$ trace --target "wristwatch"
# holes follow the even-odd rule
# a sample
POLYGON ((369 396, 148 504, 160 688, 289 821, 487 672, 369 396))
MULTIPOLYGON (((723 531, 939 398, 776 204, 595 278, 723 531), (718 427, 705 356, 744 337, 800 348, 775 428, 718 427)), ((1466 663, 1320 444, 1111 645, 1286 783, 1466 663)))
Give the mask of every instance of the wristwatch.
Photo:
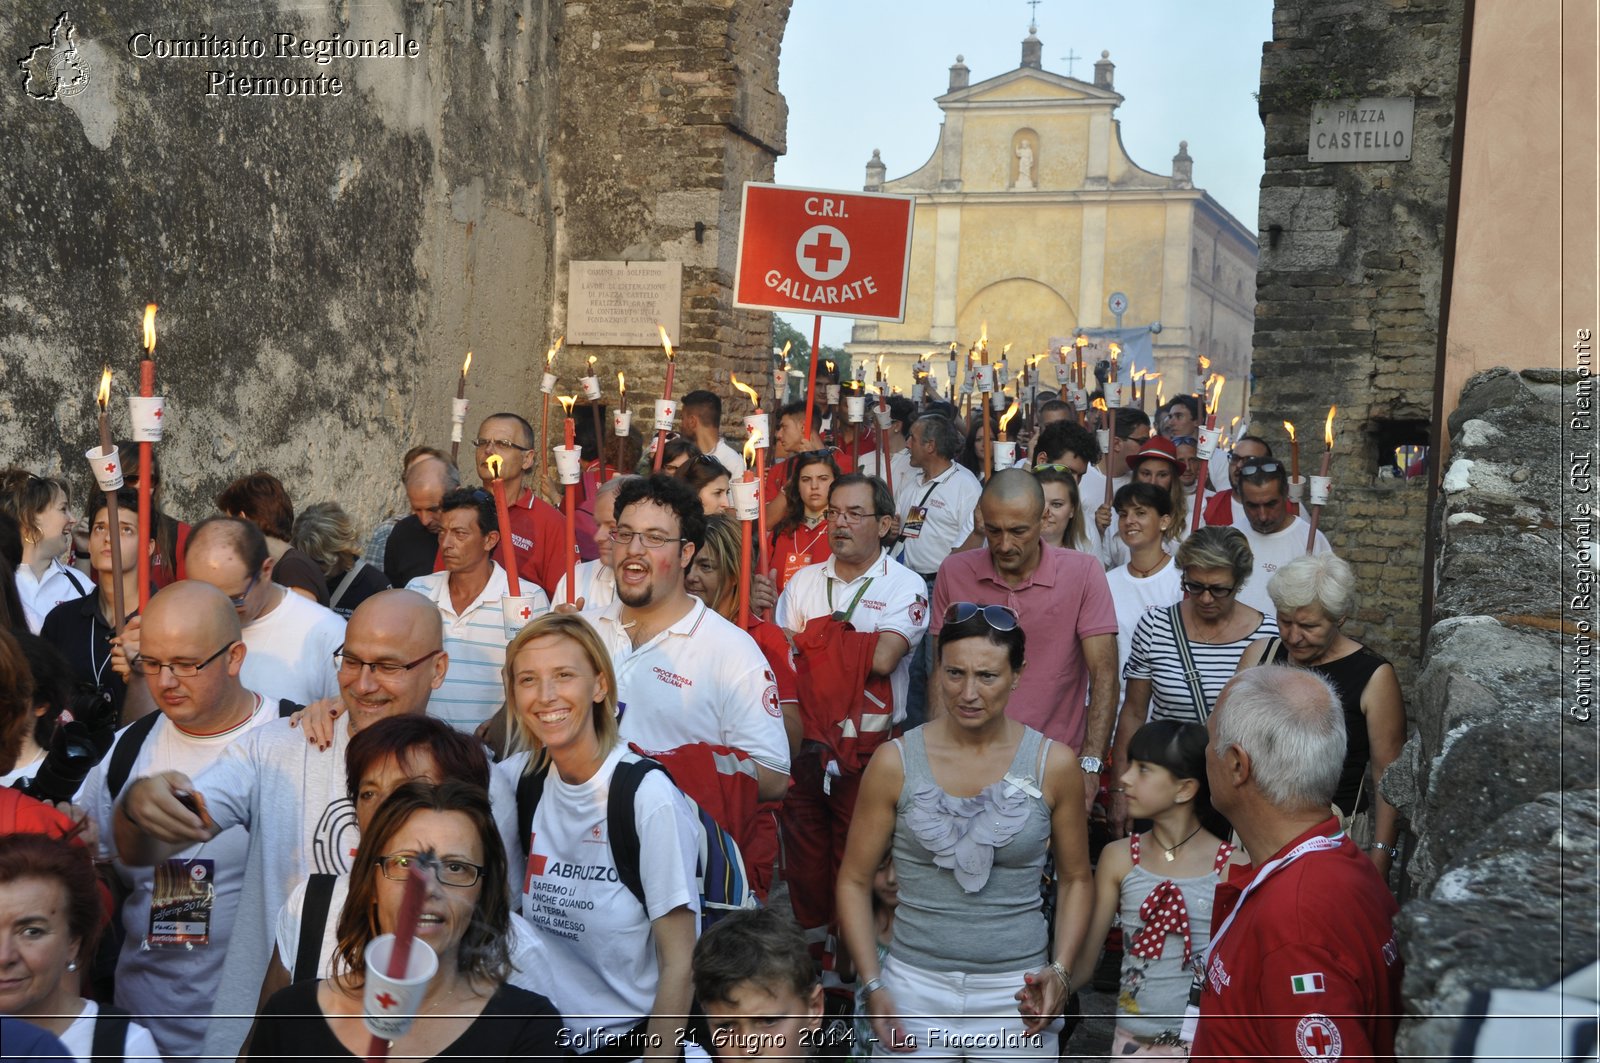
POLYGON ((1369 850, 1375 850, 1386 853, 1393 859, 1398 858, 1398 849, 1396 845, 1389 845, 1379 842, 1373 842, 1368 847, 1369 850))
POLYGON ((1080 767, 1085 773, 1096 775, 1102 773, 1104 766, 1102 759, 1097 757, 1089 756, 1084 756, 1079 759, 1080 767))

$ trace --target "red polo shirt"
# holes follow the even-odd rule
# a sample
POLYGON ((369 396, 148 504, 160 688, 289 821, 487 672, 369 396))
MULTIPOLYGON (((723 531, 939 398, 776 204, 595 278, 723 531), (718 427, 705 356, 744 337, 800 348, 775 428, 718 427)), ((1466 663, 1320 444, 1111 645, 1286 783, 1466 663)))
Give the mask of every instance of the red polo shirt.
POLYGON ((997 573, 987 546, 950 554, 937 571, 928 638, 936 639, 949 604, 962 601, 1005 605, 1017 613, 1026 639, 1027 665, 1006 709, 1008 716, 1077 751, 1086 737, 1089 673, 1081 651, 1081 639, 1097 635, 1116 635, 1119 626, 1104 569, 1093 555, 1042 544, 1040 562, 1031 577, 1020 586, 1012 587, 997 573))
MULTIPOLYGON (((554 602, 559 581, 566 575, 565 516, 549 503, 535 497, 531 489, 526 489, 515 503, 507 506, 519 580, 528 581, 538 585, 554 602)), ((434 572, 443 571, 442 553, 435 553, 434 572)))
MULTIPOLYGON (((1310 852, 1273 873, 1252 891, 1209 957, 1197 1031, 1190 1059, 1392 1059, 1400 1005, 1401 966, 1391 921, 1399 908, 1370 861, 1347 836, 1336 849, 1310 852)), ((1213 917, 1215 934, 1255 875, 1255 867, 1235 866, 1228 881, 1217 887, 1213 917)), ((1281 857, 1308 838, 1336 833, 1338 823, 1332 817, 1288 843, 1274 858, 1281 857)))

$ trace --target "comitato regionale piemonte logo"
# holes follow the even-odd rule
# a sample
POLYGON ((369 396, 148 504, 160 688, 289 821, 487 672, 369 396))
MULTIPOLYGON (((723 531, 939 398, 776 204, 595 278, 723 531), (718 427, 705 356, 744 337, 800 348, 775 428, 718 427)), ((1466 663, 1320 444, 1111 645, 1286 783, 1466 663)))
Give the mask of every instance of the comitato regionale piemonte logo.
POLYGON ((52 25, 48 39, 31 47, 26 55, 17 61, 24 71, 26 93, 34 99, 46 101, 70 98, 82 92, 88 84, 88 72, 82 56, 75 44, 76 28, 68 12, 63 11, 52 25))

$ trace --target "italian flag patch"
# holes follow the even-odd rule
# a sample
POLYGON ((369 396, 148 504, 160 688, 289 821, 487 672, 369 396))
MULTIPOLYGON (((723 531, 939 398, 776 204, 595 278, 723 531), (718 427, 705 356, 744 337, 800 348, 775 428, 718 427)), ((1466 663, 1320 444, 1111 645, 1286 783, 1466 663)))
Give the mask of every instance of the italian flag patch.
POLYGON ((1324 975, 1320 972, 1292 975, 1291 984, 1293 993, 1297 995, 1305 994, 1320 993, 1325 991, 1324 975))

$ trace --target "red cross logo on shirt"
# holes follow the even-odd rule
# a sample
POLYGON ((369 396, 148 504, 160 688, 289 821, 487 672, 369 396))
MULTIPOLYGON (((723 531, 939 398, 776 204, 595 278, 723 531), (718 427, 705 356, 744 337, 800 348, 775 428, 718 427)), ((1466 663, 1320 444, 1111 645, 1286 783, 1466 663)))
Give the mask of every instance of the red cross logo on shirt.
POLYGON ((398 1001, 387 992, 383 992, 373 999, 386 1011, 398 1004, 398 1001))
POLYGON ((1300 1055, 1306 1059, 1313 1060, 1338 1058, 1342 1048, 1342 1038, 1336 1025, 1326 1015, 1314 1014, 1302 1018, 1297 1025, 1296 1040, 1300 1055))
POLYGON ((530 832, 529 841, 529 849, 530 853, 527 864, 524 882, 524 894, 530 891, 532 877, 542 876, 546 873, 547 860, 545 856, 534 851, 536 834, 530 832))

